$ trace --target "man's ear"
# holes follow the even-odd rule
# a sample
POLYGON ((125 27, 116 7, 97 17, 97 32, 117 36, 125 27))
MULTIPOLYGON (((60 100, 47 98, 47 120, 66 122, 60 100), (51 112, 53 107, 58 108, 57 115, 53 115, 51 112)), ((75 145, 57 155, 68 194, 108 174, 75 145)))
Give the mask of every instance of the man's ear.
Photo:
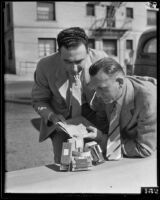
POLYGON ((89 52, 89 47, 86 47, 87 55, 89 52))
POLYGON ((119 84, 121 86, 123 86, 124 82, 124 77, 122 76, 118 76, 117 75, 116 80, 119 84))

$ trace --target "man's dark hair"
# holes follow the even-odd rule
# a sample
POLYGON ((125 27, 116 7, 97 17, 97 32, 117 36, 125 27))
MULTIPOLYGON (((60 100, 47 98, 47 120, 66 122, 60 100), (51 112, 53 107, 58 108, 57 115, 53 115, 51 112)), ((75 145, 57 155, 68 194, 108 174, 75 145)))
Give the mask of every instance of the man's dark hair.
POLYGON ((83 29, 79 27, 70 27, 72 28, 65 29, 61 31, 58 35, 57 39, 59 50, 63 45, 66 48, 75 47, 83 43, 86 47, 87 50, 88 48, 88 37, 83 29))
POLYGON ((95 76, 101 69, 108 75, 112 75, 116 73, 117 72, 119 72, 123 74, 123 75, 125 74, 122 67, 121 66, 117 61, 110 57, 105 57, 101 59, 96 62, 90 66, 89 70, 89 74, 92 76, 95 76))

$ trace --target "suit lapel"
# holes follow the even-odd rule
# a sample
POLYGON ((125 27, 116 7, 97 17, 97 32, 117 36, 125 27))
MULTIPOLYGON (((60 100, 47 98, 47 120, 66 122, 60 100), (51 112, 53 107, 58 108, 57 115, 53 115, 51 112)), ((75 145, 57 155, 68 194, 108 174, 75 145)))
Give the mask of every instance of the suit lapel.
POLYGON ((65 72, 63 64, 58 65, 61 66, 57 69, 56 74, 56 79, 55 84, 60 94, 63 98, 65 100, 66 100, 67 92, 69 85, 69 80, 67 76, 67 73, 65 72))
POLYGON ((131 120, 133 115, 134 105, 134 89, 132 84, 127 78, 126 81, 126 89, 123 103, 121 113, 120 121, 121 127, 122 129, 126 127, 127 125, 131 120))
POLYGON ((69 87, 69 80, 67 80, 63 83, 62 84, 58 89, 61 95, 64 99, 65 100, 66 100, 68 87, 69 87))

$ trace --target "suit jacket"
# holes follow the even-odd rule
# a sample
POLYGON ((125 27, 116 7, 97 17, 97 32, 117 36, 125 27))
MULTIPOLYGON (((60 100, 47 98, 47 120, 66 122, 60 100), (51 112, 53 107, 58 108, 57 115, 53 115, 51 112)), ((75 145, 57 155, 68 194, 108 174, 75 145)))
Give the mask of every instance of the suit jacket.
MULTIPOLYGON (((150 81, 140 80, 140 78, 131 77, 127 76, 126 79, 126 88, 120 115, 120 127, 122 146, 122 151, 124 156, 131 157, 145 157, 151 155, 153 151, 155 151, 156 147, 156 143, 157 131, 156 127, 157 125, 157 117, 156 112, 157 108, 156 97, 156 86, 152 83, 150 81)), ((97 111, 100 110, 103 112, 107 106, 102 102, 96 96, 92 99, 91 108, 97 111)))
MULTIPOLYGON (((62 114, 66 119, 69 115, 69 106, 67 103, 67 91, 69 86, 69 82, 68 77, 64 69, 66 64, 61 61, 59 52, 43 58, 38 62, 36 70, 34 76, 34 84, 32 90, 32 104, 36 112, 42 117, 40 129, 40 133, 39 142, 43 141, 54 131, 55 127, 54 125, 49 123, 48 119, 49 113, 53 112, 57 114, 62 114)), ((89 102, 92 97, 93 92, 87 86, 88 81, 89 83, 90 78, 88 70, 91 64, 103 57, 107 56, 103 51, 99 51, 91 49, 90 48, 87 58, 85 67, 83 71, 83 88, 84 92, 83 97, 83 103, 89 102)))

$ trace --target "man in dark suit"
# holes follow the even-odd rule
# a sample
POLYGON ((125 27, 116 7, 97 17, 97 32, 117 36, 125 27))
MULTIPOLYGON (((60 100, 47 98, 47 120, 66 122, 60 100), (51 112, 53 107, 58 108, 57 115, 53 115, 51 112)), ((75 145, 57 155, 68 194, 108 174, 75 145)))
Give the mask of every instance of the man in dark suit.
MULTIPOLYGON (((151 82, 155 78, 143 77, 125 76, 122 68, 118 62, 113 59, 108 57, 109 58, 103 58, 98 61, 91 66, 89 70, 89 74, 91 75, 90 87, 95 88, 95 93, 93 98, 90 103, 92 108, 96 111, 101 111, 102 115, 107 117, 106 126, 108 126, 108 132, 103 132, 93 127, 88 127, 89 132, 87 137, 101 141, 101 146, 107 158, 107 148, 109 152, 108 140, 114 132, 115 141, 120 140, 119 146, 117 146, 113 152, 119 148, 121 151, 121 156, 130 157, 146 157, 151 155, 156 149, 156 142, 157 132, 156 128, 157 124, 157 117, 156 112, 157 108, 156 97, 156 85, 151 82), (114 105, 118 105, 119 109, 118 116, 119 114, 118 122, 111 134, 109 134, 109 129, 111 122, 111 115, 114 105), (120 133, 120 137, 116 132, 118 129, 120 133)), ((112 136, 111 142, 114 143, 112 136)))
POLYGON ((59 134, 55 129, 56 122, 61 121, 65 123, 65 120, 69 118, 74 117, 81 115, 85 116, 89 120, 93 121, 95 113, 90 108, 88 102, 90 102, 93 92, 86 86, 90 80, 89 72, 88 72, 90 65, 101 58, 108 56, 102 51, 98 51, 93 49, 88 48, 88 38, 83 29, 78 27, 72 27, 61 31, 58 35, 57 39, 58 45, 58 52, 49 56, 43 58, 38 62, 37 67, 34 78, 35 82, 32 91, 32 98, 33 106, 36 112, 42 117, 40 131, 40 142, 41 142, 48 138, 51 138, 53 144, 54 154, 55 163, 60 163, 61 152, 62 148, 62 143, 67 140, 67 135, 63 133, 59 134))

